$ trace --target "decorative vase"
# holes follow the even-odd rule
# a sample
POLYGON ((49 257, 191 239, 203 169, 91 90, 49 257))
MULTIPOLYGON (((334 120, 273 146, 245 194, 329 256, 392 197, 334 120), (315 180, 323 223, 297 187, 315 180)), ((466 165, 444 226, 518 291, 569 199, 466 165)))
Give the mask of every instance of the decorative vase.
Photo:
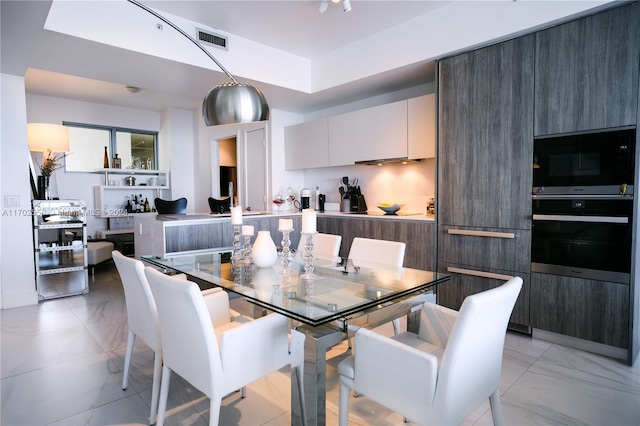
POLYGON ((259 231, 251 252, 252 260, 255 265, 259 267, 270 267, 277 261, 277 250, 274 242, 271 237, 270 231, 264 231, 259 231))
POLYGON ((46 200, 50 197, 48 197, 49 189, 49 183, 50 177, 48 176, 37 176, 37 191, 38 199, 42 200, 46 200))

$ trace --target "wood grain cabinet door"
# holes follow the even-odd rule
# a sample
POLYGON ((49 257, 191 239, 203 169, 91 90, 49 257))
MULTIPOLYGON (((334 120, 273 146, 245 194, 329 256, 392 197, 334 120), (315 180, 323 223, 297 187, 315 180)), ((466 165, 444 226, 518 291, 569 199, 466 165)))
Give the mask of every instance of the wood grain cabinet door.
POLYGON ((533 144, 533 53, 534 43, 533 34, 442 60, 439 64, 439 96, 438 193, 439 224, 514 229, 530 229, 533 144))
POLYGON ((635 125, 637 120, 638 73, 640 54, 640 3, 636 2, 541 31, 536 34, 535 99, 535 136, 635 125))

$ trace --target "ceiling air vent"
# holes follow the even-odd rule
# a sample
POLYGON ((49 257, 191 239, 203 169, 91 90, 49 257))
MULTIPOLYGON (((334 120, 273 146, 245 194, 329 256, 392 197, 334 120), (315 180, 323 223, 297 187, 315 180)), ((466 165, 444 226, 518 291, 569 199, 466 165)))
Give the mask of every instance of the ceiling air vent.
POLYGON ((196 28, 197 36, 197 40, 204 43, 221 49, 228 50, 228 37, 224 36, 205 31, 199 28, 196 28))

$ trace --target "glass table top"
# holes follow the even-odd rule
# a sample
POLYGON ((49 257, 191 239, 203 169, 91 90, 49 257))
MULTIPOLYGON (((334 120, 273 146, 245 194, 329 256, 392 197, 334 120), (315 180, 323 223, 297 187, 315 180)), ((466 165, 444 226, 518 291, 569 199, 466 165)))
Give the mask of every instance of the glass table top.
POLYGON ((259 268, 252 264, 233 266, 231 262, 231 251, 226 249, 189 254, 174 255, 163 258, 156 256, 142 256, 142 260, 163 270, 186 274, 189 280, 196 282, 202 290, 219 286, 265 308, 313 326, 318 326, 338 319, 345 320, 371 308, 388 305, 415 295, 432 290, 434 286, 448 280, 450 275, 435 272, 354 261, 340 258, 329 259, 315 258, 312 279, 303 278, 304 264, 293 261, 285 273, 279 259, 273 267, 259 268))

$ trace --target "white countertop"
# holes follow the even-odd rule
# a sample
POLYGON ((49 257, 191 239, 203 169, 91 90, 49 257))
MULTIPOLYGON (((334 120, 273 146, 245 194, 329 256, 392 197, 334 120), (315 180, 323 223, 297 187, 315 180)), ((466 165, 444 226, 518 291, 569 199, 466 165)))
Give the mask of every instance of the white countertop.
MULTIPOLYGON (((332 211, 318 212, 318 217, 333 217, 382 220, 402 220, 423 221, 434 222, 434 216, 425 214, 420 212, 399 212, 395 215, 386 214, 382 211, 370 210, 366 213, 352 213, 336 211, 332 211)), ((162 221, 171 226, 180 224, 183 225, 192 222, 225 222, 230 220, 230 214, 191 213, 184 215, 157 215, 151 220, 157 220, 162 221)), ((243 219, 259 218, 264 216, 287 217, 302 215, 298 212, 253 212, 243 212, 243 219)))

